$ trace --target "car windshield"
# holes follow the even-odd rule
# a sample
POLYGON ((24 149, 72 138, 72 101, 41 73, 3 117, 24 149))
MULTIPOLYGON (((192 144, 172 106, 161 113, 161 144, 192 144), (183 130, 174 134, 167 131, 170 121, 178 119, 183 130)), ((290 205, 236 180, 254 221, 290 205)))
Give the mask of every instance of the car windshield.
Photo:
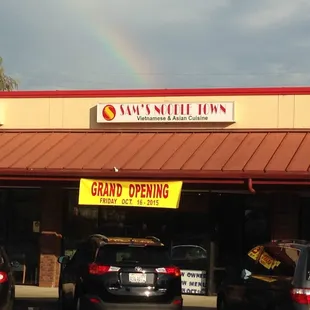
POLYGON ((190 260, 201 259, 205 259, 207 258, 207 254, 205 250, 202 248, 198 246, 177 246, 172 249, 172 259, 175 260, 190 260))
POLYGON ((164 247, 154 246, 145 246, 117 245, 105 245, 99 249, 96 260, 98 262, 109 265, 118 265, 137 264, 155 266, 169 266, 171 263, 171 261, 168 249, 164 247))

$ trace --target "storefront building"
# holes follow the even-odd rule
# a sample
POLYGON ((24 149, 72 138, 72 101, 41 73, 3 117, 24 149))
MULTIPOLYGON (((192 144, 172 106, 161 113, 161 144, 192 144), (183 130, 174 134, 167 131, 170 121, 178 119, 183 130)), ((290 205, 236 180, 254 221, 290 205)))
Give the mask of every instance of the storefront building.
POLYGON ((145 222, 155 231, 159 226, 168 224, 179 234, 196 230, 196 234, 207 234, 218 246, 215 262, 215 272, 228 264, 224 259, 229 254, 239 253, 248 241, 249 246, 258 241, 279 238, 310 238, 307 219, 309 213, 310 123, 310 87, 295 88, 221 89, 138 90, 118 91, 24 91, 0 93, 0 210, 1 214, 0 237, 12 257, 21 263, 19 283, 46 286, 57 286, 59 273, 58 256, 71 250, 73 241, 100 228, 112 231, 112 224, 122 223, 122 231, 129 235, 143 234, 145 222), (78 187, 81 178, 104 180, 183 181, 179 210, 157 211, 149 207, 141 213, 141 208, 131 208, 124 206, 117 209, 98 206, 78 206, 78 187), (258 228, 263 231, 257 236, 258 228))

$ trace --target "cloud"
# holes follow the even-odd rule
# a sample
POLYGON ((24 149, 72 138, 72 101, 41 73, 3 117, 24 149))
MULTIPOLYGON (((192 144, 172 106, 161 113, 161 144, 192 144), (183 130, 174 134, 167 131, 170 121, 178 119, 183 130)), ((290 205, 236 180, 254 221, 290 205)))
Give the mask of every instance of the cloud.
POLYGON ((309 0, 263 0, 259 1, 227 0, 116 0, 112 1, 90 0, 56 0, 42 3, 37 0, 27 0, 27 2, 6 1, 1 7, 0 18, 1 40, 0 54, 3 56, 7 73, 20 78, 22 89, 86 88, 195 87, 241 86, 299 85, 310 84, 308 55, 310 51, 310 43, 308 39, 310 4, 309 0))
POLYGON ((195 0, 194 3, 187 0, 137 0, 133 1, 129 0, 101 1, 94 0, 90 1, 76 0, 66 0, 67 5, 73 8, 77 11, 82 11, 86 16, 90 16, 98 22, 106 22, 114 24, 124 23, 130 27, 134 27, 137 25, 142 26, 147 28, 154 27, 163 23, 192 23, 196 21, 204 21, 215 11, 228 5, 231 0, 219 0, 215 1, 195 0))
POLYGON ((263 0, 255 3, 249 0, 251 10, 249 10, 244 18, 239 20, 241 26, 253 31, 270 30, 270 28, 280 28, 285 26, 289 26, 293 24, 297 21, 305 21, 309 18, 310 8, 310 2, 306 0, 297 0, 291 1, 275 0, 271 1, 267 0, 263 0))

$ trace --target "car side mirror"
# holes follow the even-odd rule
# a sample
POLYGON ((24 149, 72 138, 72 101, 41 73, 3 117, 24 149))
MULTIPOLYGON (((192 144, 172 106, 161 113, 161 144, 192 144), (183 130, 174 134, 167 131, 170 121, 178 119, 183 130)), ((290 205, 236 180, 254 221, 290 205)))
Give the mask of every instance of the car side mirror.
POLYGON ((67 264, 69 262, 70 258, 69 256, 60 256, 57 261, 59 262, 57 263, 63 264, 67 264))
POLYGON ((252 274, 249 270, 245 269, 243 269, 241 273, 241 278, 244 280, 246 280, 250 278, 252 274))

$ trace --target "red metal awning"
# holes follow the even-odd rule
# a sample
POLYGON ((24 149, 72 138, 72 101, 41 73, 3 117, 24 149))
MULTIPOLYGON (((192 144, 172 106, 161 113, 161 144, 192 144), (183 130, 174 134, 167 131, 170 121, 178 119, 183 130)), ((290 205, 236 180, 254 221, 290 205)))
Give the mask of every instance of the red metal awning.
POLYGON ((50 176, 62 178, 99 177, 114 178, 112 177, 171 179, 241 179, 245 178, 268 179, 287 179, 304 180, 310 178, 310 132, 303 131, 293 132, 241 132, 167 133, 132 133, 72 132, 8 132, 0 133, 0 176, 4 177, 13 176, 50 176))

